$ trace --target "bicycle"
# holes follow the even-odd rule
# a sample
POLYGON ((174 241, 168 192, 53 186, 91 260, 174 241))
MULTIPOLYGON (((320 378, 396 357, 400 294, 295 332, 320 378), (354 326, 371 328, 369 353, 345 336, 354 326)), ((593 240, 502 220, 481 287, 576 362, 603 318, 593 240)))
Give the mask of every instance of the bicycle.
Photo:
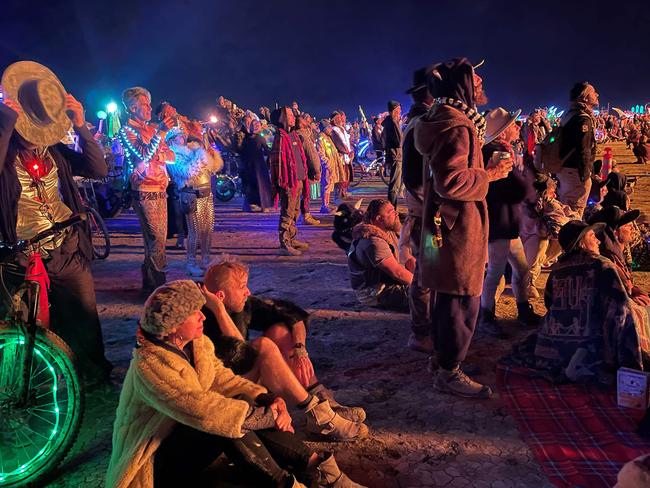
POLYGON ((350 183, 350 187, 357 187, 364 179, 368 179, 379 176, 385 185, 388 185, 390 180, 390 175, 387 168, 386 168, 384 155, 382 155, 366 163, 356 160, 353 163, 353 179, 350 183))
POLYGON ((214 195, 219 201, 226 202, 231 200, 236 194, 239 189, 240 183, 238 175, 238 156, 236 153, 229 151, 223 151, 222 155, 224 162, 224 167, 223 171, 215 176, 214 191, 214 195))
MULTIPOLYGON (((0 322, 0 487, 4 488, 33 485, 44 480, 54 470, 67 454, 76 440, 81 424, 84 408, 84 395, 80 378, 75 366, 73 353, 64 341, 49 329, 49 318, 43 312, 40 299, 47 296, 47 290, 41 289, 39 283, 26 275, 24 283, 13 293, 10 311, 6 320, 0 322)), ((29 251, 28 269, 41 258, 38 252, 39 242, 83 220, 84 215, 77 215, 63 222, 54 224, 52 228, 14 246, 1 248, 5 255, 11 256, 23 251, 29 251)))
POLYGON ((97 199, 94 187, 94 181, 87 179, 81 179, 80 194, 90 229, 93 249, 93 255, 95 259, 104 260, 110 255, 110 235, 107 227, 100 213, 97 208, 97 199))

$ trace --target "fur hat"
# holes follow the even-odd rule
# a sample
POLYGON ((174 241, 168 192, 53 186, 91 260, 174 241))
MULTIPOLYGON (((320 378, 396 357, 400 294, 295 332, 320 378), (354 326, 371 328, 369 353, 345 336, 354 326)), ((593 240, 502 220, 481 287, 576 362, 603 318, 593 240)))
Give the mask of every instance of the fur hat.
POLYGON ((160 337, 168 334, 194 312, 202 307, 206 301, 197 284, 190 280, 177 280, 166 283, 155 289, 145 302, 144 309, 140 321, 140 325, 143 330, 149 333, 160 337))

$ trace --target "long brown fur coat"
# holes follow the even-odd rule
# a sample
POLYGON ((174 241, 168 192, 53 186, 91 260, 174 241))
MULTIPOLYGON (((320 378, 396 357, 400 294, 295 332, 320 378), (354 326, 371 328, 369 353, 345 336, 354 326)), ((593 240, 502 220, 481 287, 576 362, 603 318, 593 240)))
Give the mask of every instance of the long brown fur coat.
POLYGON ((423 286, 439 292, 456 295, 477 296, 481 294, 487 257, 488 225, 486 198, 489 184, 487 173, 484 168, 480 142, 475 133, 474 126, 463 112, 445 105, 435 105, 431 110, 420 118, 415 127, 415 147, 423 155, 424 171, 424 207, 422 237, 419 260, 420 282, 423 286), (439 209, 442 219, 441 231, 443 240, 442 248, 432 246, 431 236, 434 232, 434 216, 439 209))

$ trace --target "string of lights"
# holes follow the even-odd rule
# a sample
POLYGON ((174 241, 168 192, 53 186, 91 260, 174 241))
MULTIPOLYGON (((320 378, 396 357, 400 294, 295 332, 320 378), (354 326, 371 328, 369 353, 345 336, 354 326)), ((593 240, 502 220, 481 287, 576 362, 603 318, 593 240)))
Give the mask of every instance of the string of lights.
POLYGON ((131 142, 127 133, 128 131, 137 138, 138 136, 137 132, 128 126, 124 126, 119 129, 118 136, 121 143, 126 149, 125 154, 129 170, 134 170, 135 162, 132 157, 141 162, 148 168, 151 160, 156 153, 162 139, 159 134, 154 135, 144 154, 139 151, 131 142))

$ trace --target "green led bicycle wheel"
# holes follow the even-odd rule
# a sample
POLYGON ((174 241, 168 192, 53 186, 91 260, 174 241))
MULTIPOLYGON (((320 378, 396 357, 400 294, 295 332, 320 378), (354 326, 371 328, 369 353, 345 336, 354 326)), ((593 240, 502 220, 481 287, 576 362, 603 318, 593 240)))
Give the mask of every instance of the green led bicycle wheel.
POLYGON ((27 348, 25 338, 20 331, 0 322, 0 487, 10 487, 30 485, 46 476, 64 457, 74 442, 79 430, 83 411, 83 401, 79 379, 72 360, 72 355, 66 344, 52 332, 39 329, 36 336, 33 359, 28 378, 27 400, 23 402, 18 391, 21 383, 23 359, 27 348))

